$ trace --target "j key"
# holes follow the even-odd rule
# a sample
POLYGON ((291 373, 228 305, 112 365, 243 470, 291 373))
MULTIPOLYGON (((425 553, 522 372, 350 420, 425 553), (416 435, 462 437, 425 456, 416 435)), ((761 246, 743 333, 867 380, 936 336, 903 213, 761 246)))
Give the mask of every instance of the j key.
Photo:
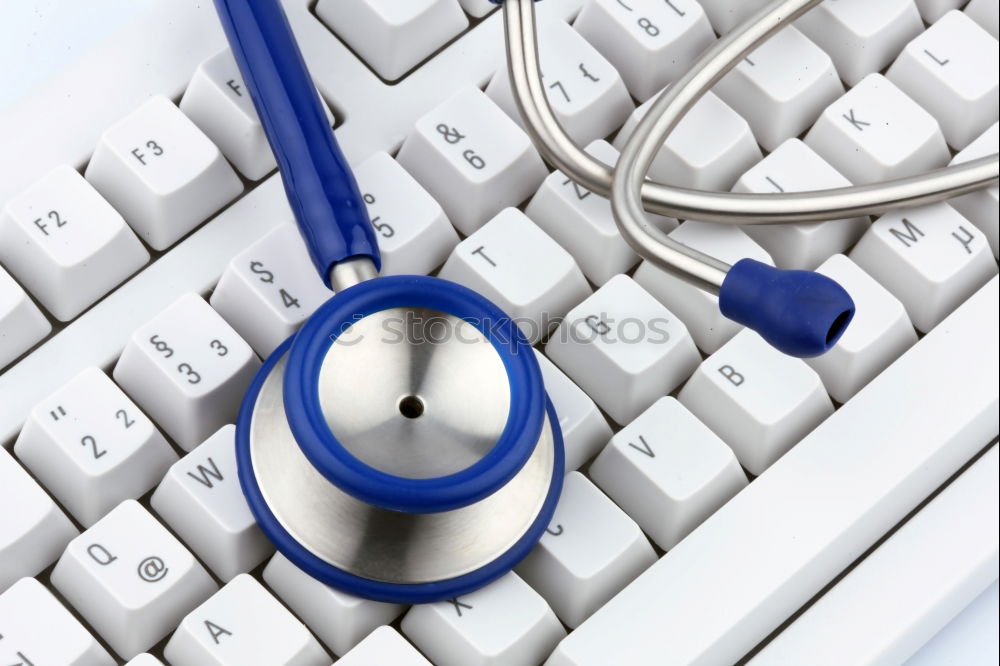
POLYGON ((755 137, 765 149, 772 151, 788 138, 798 136, 812 124, 823 109, 844 93, 844 89, 830 56, 790 25, 761 45, 742 61, 714 87, 717 95, 749 122, 755 137))
POLYGON ((618 69, 631 95, 644 102, 666 85, 680 78, 697 56, 713 42, 715 37, 707 17, 699 4, 691 0, 593 0, 585 4, 575 22, 576 29, 618 69))
POLYGON ((35 576, 57 559, 65 546, 79 532, 53 501, 15 460, 7 450, 0 447, 0 506, 6 507, 0 514, 0 592, 23 576, 35 576))
POLYGON ((699 0, 708 16, 715 31, 721 34, 727 33, 748 18, 767 4, 767 0, 743 0, 737 3, 730 0, 699 0))
POLYGON ((88 368, 32 411, 14 447, 15 453, 22 462, 56 497, 84 527, 89 527, 123 500, 140 497, 156 485, 177 456, 153 424, 110 378, 97 368, 88 368))
POLYGON ((152 508, 184 541, 218 578, 226 582, 261 563, 274 549, 258 527, 244 497, 238 480, 235 453, 235 426, 227 425, 171 467, 151 498, 152 508))
MULTIPOLYGON (((949 202, 959 213, 979 228, 988 238, 994 257, 1000 256, 1000 223, 998 219, 1000 192, 997 185, 959 197, 949 202)), ((997 153, 1000 141, 1000 126, 996 122, 965 149, 958 153, 952 161, 953 165, 997 153)))
POLYGON ((751 473, 758 476, 793 446, 807 433, 833 412, 833 406, 817 374, 800 359, 788 357, 771 347, 753 331, 744 330, 717 352, 704 361, 679 394, 679 401, 724 440, 733 449, 741 463, 751 473))
POLYGON ((974 20, 996 38, 1000 38, 1000 30, 998 30, 998 4, 998 0, 971 0, 965 9, 965 13, 974 20))
POLYGON ((962 149, 996 121, 998 113, 998 80, 998 54, 1000 50, 997 40, 962 12, 955 10, 948 13, 906 46, 887 73, 887 78, 937 118, 948 144, 956 149, 962 149))
POLYGON ((387 0, 320 0, 315 9, 319 18, 356 52, 383 78, 393 80, 399 78, 468 26, 468 19, 456 0, 409 0, 402 2, 387 0))
POLYGON ((806 136, 806 143, 855 184, 863 184, 915 174, 946 165, 950 155, 937 121, 926 111, 881 74, 871 74, 826 109, 806 136))
POLYGON ((915 327, 922 332, 927 332, 941 321, 950 312, 997 273, 997 266, 992 256, 987 239, 980 230, 946 204, 941 203, 889 213, 877 220, 849 254, 852 260, 889 290, 903 303, 915 327))
POLYGON ((543 598, 512 571, 487 586, 467 595, 436 603, 414 606, 402 620, 402 631, 423 653, 439 666, 499 666, 507 664, 541 663, 564 635, 565 631, 543 598))
POLYGON ((216 146, 167 98, 159 96, 151 99, 127 117, 105 132, 86 170, 86 178, 125 218, 146 243, 158 250, 167 248, 242 192, 243 186, 216 146))
POLYGON ((302 323, 321 305, 333 295, 320 278, 310 259, 301 235, 294 223, 284 223, 235 256, 230 262, 210 298, 210 304, 263 359, 269 356, 274 349, 297 330, 302 323))
POLYGON ((831 56, 842 79, 850 86, 855 85, 869 74, 883 70, 902 49, 904 45, 923 30, 923 22, 913 0, 882 0, 876 3, 865 0, 829 0, 808 11, 794 25, 831 56))
MULTIPOLYGON (((866 216, 827 222, 777 225, 747 225, 741 229, 765 249, 780 268, 812 270, 827 257, 850 248, 868 227, 870 219, 866 216)), ((792 138, 785 142, 742 176, 733 188, 734 192, 772 193, 795 192, 850 186, 850 182, 799 139, 792 138)))
MULTIPOLYGON (((432 666, 425 658, 393 628, 388 626, 380 626, 337 662, 341 666, 382 666, 388 664, 395 666, 432 666)), ((487 0, 477 0, 483 3, 487 0)))
POLYGON ((53 327, 16 281, 0 265, 0 369, 2 369, 48 335, 53 327))
POLYGON ((460 90, 443 104, 417 121, 414 132, 406 139, 398 155, 398 162, 422 184, 442 206, 457 229, 468 236, 505 207, 519 204, 534 192, 547 173, 541 159, 524 131, 481 91, 470 86, 460 90))
POLYGON ((200 666, 204 664, 216 664, 220 666, 243 666, 247 664, 280 664, 288 666, 326 666, 331 660, 310 632, 256 580, 246 573, 235 578, 185 617, 165 647, 164 654, 172 666, 200 666))
MULTIPOLYGON (((393 622, 406 608, 401 605, 377 602, 351 595, 325 585, 300 569, 278 552, 271 559, 263 571, 263 578, 268 586, 315 634, 336 655, 352 654, 361 641, 378 627, 393 622)), ((377 663, 397 663, 391 661, 377 663)))
POLYGON ((669 550, 709 516, 747 485, 747 478, 730 448, 673 397, 663 397, 612 438, 590 468, 590 475, 594 482, 622 507, 661 548, 669 550))
POLYGON ((0 215, 0 261, 40 300, 47 310, 62 321, 69 321, 149 261, 149 254, 122 218, 77 171, 67 166, 61 166, 52 171, 22 194, 9 201, 0 215))
POLYGON ((572 310, 546 345, 546 354, 592 397, 618 424, 628 423, 661 396, 671 392, 687 378, 700 362, 700 356, 688 331, 677 317, 629 277, 619 274, 572 310))
POLYGON ((557 616, 570 628, 575 628, 656 559, 653 549, 636 524, 584 476, 578 472, 571 472, 566 476, 561 496, 551 523, 534 549, 517 568, 518 573, 550 603, 557 616))
POLYGON ((0 663, 16 666, 30 666, 48 664, 57 664, 61 666, 113 666, 117 663, 78 620, 72 616, 44 586, 33 578, 23 578, 0 595, 0 663))
POLYGON ((949 11, 960 7, 964 4, 963 0, 915 0, 918 9, 924 21, 928 24, 934 23, 949 11))
MULTIPOLYGON (((609 135, 623 123, 634 107, 624 83, 615 68, 574 29, 561 20, 542 22, 538 39, 543 79, 547 98, 562 126, 573 140, 582 145, 609 135)), ((498 64, 497 72, 485 92, 513 119, 523 127, 523 122, 512 93, 506 60, 498 64)))
POLYGON ((51 582, 60 593, 107 642, 121 658, 128 659, 146 650, 163 638, 180 622, 181 618, 216 589, 216 585, 205 570, 174 536, 155 520, 151 514, 134 500, 127 500, 70 543, 51 574, 51 582))
POLYGON ((510 208, 503 211, 487 224, 458 245, 441 271, 440 277, 468 286, 485 296, 516 320, 522 331, 533 344, 547 335, 561 317, 591 292, 584 277, 570 255, 519 210, 510 208))
POLYGON ((189 451, 223 425, 234 419, 246 388, 261 363, 250 348, 235 332, 204 300, 194 294, 184 296, 133 334, 114 370, 114 380, 184 449, 189 451))

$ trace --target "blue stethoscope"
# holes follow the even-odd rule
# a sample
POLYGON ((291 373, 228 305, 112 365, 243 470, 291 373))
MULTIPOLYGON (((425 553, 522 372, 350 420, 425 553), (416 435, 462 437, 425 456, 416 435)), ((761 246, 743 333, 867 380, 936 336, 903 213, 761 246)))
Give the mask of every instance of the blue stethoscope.
MULTIPOLYGON (((380 262, 377 240, 360 191, 328 125, 320 101, 278 0, 215 0, 225 31, 275 154, 292 211, 322 280, 338 292, 267 360, 247 392, 237 422, 237 454, 241 486, 261 528, 284 555, 315 578, 352 594, 382 601, 417 603, 454 598, 500 577, 527 555, 550 523, 565 475, 559 421, 548 399, 532 347, 509 317, 478 293, 445 280, 422 276, 376 277, 380 262), (390 323, 407 331, 404 337, 384 335, 390 323)), ((837 341, 828 335, 834 318, 854 311, 848 294, 830 280, 810 273, 744 270, 723 285, 721 300, 780 348, 797 355, 816 355, 837 341), (781 321, 795 318, 794 333, 784 334, 781 321)))

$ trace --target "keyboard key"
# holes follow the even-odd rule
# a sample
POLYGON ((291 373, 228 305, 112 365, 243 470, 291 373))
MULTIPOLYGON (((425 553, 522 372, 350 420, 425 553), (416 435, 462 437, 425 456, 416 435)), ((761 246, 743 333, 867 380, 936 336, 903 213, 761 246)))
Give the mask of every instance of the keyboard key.
POLYGON ((446 601, 414 606, 402 620, 402 632, 438 666, 497 666, 508 664, 540 664, 564 635, 565 631, 543 598, 515 574, 511 572, 483 588, 469 594, 446 601))
MULTIPOLYGON (((635 272, 635 281, 683 321, 699 349, 708 354, 715 352, 741 329, 740 325, 724 317, 719 310, 718 298, 703 291, 657 268, 645 260, 635 272)), ((735 227, 694 221, 687 221, 670 234, 675 240, 732 264, 745 257, 773 265, 770 256, 740 229, 735 227)))
POLYGON ((614 0, 592 0, 585 4, 574 24, 576 29, 616 67, 632 95, 641 101, 645 101, 666 85, 680 78, 697 56, 713 42, 715 37, 707 17, 699 4, 691 0, 631 0, 627 3, 614 0))
POLYGON ((4 509, 0 514, 0 592, 20 578, 38 574, 58 558, 66 544, 79 532, 53 501, 15 460, 7 450, 0 446, 0 504, 4 509))
POLYGON ((0 369, 2 369, 48 335, 52 328, 49 322, 16 281, 0 265, 0 369))
POLYGON ((534 549, 517 567, 517 573, 546 599, 562 622, 574 629, 655 560, 655 552, 634 521, 579 472, 570 472, 565 478, 562 493, 551 523, 534 549))
POLYGON ((747 478, 730 448, 673 397, 663 397, 612 438, 610 442, 593 463, 589 473, 594 482, 631 516, 656 544, 666 550, 671 549, 721 506, 747 485, 747 478))
POLYGON ((465 12, 474 17, 481 18, 490 12, 498 6, 487 0, 459 0, 459 3, 465 12))
POLYGON ((258 527, 245 499, 238 479, 235 449, 235 426, 228 424, 170 468, 151 498, 151 507, 211 570, 221 580, 228 581, 260 564, 275 549, 258 527))
POLYGON ((631 278, 619 274, 572 310, 546 345, 546 354, 579 385, 619 424, 628 423, 660 397, 673 391, 694 371, 701 359, 690 335, 682 322, 631 278))
POLYGON ((725 34, 729 32, 767 4, 767 0, 744 0, 740 2, 732 2, 732 0, 699 0, 709 18, 716 32, 720 34, 725 34))
POLYGON ((43 585, 33 578, 24 578, 0 595, 0 663, 22 666, 53 664, 64 666, 113 666, 116 662, 77 619, 73 617, 43 585))
POLYGON ((234 420, 246 388, 261 364, 249 347, 223 319, 205 301, 195 294, 187 294, 145 325, 135 331, 114 369, 114 379, 166 432, 184 450, 189 451, 225 424, 234 420))
POLYGON ((772 151, 787 139, 798 136, 808 128, 825 108, 845 92, 830 56, 790 25, 780 31, 745 58, 713 88, 714 92, 748 122, 758 142, 767 150, 772 151))
POLYGON ((957 9, 964 4, 964 0, 915 0, 918 9, 924 21, 928 24, 933 24, 950 10, 957 9))
POLYGON ((266 358, 286 339, 297 331, 303 322, 334 294, 323 283, 310 259, 300 232, 294 223, 288 222, 279 226, 233 258, 230 262, 210 298, 210 304, 262 358, 266 358))
MULTIPOLYGON (((574 29, 561 20, 541 22, 538 37, 539 53, 547 98, 564 130, 577 143, 583 145, 611 134, 620 127, 634 107, 624 83, 615 68, 574 29)), ((524 125, 511 90, 508 67, 505 59, 498 63, 497 71, 485 91, 520 127, 524 125)))
POLYGON ((142 653, 127 662, 126 666, 164 666, 160 660, 148 653, 142 653))
POLYGON ((122 501, 140 497, 156 485, 177 456, 154 425, 107 375, 97 368, 89 368, 40 404, 33 410, 14 447, 15 454, 22 462, 84 527, 89 527, 122 501))
POLYGON ((243 186, 216 146, 167 98, 158 96, 152 98, 127 117, 104 133, 85 171, 86 179, 114 206, 147 244, 158 250, 166 249, 242 192, 243 186))
POLYGON ((205 570, 173 535, 155 520, 151 514, 134 500, 127 500, 70 543, 51 574, 51 583, 59 592, 105 640, 121 658, 128 659, 149 648, 167 635, 191 609, 214 592, 217 587, 205 570))
POLYGON ((40 300, 47 310, 62 321, 69 321, 149 261, 149 254, 122 218, 77 171, 67 166, 61 166, 52 171, 21 195, 10 200, 0 215, 0 261, 40 300))
POLYGON ((702 363, 679 394, 679 401, 724 440, 733 450, 743 466, 753 475, 760 475, 816 426, 833 412, 833 406, 817 374, 800 359, 786 356, 769 345, 753 331, 744 330, 702 363))
POLYGON ((329 27, 384 79, 396 80, 468 27, 468 19, 456 0, 408 0, 404 3, 390 0, 320 0, 315 9, 317 16, 329 27))
POLYGON ((280 553, 275 553, 263 571, 263 578, 268 586, 316 635, 334 654, 341 655, 352 653, 365 637, 378 627, 393 622, 406 608, 402 605, 378 602, 350 595, 325 585, 300 569, 280 553))
MULTIPOLYGON (((988 239, 995 258, 1000 256, 1000 223, 998 219, 1000 192, 997 185, 950 200, 949 204, 982 231, 988 239)), ((953 158, 952 165, 991 155, 998 152, 998 142, 1000 142, 1000 130, 995 122, 989 129, 953 158)))
POLYGON ((584 277, 570 255, 519 210, 510 208, 503 211, 487 224, 459 244, 440 272, 440 277, 469 287, 491 300, 516 321, 528 340, 534 343, 546 336, 565 313, 591 293, 584 277))
POLYGON ((998 22, 1000 22, 1000 18, 998 18, 998 0, 971 0, 965 9, 965 13, 974 20, 996 38, 1000 38, 1000 30, 998 30, 998 22))
POLYGON ((912 175, 943 166, 949 161, 949 153, 937 121, 881 74, 871 74, 824 111, 806 137, 805 142, 856 185, 912 175))
POLYGON ((428 274, 441 265, 459 241, 458 235, 441 207, 414 178, 386 153, 380 152, 373 155, 355 170, 356 179, 364 197, 372 223, 377 233, 382 262, 381 275, 428 274))
POLYGON ((888 213, 875 222, 850 253, 850 258, 903 302, 914 325, 919 331, 927 332, 998 272, 985 235, 947 204, 940 203, 888 213))
POLYGON ((248 574, 240 574, 185 617, 165 647, 164 656, 174 666, 198 666, 209 663, 221 666, 242 666, 246 664, 281 664, 289 666, 326 666, 331 660, 310 632, 258 582, 248 574))
POLYGON ((866 0, 836 0, 822 3, 797 20, 795 26, 831 56, 842 79, 850 86, 854 86, 871 73, 881 71, 891 62, 907 43, 923 30, 923 22, 913 0, 883 0, 877 3, 866 0))
MULTIPOLYGON (((676 186, 707 190, 729 190, 740 175, 762 158, 761 152, 747 122, 713 93, 707 92, 693 107, 664 142, 649 170, 650 177, 676 186)), ((652 104, 652 100, 638 107, 615 138, 614 146, 621 151, 640 120, 645 116, 652 104)))
MULTIPOLYGON (((337 662, 341 666, 383 666, 389 664, 396 666, 433 666, 424 657, 393 628, 388 626, 380 626, 337 662)), ((487 0, 478 0, 484 3, 487 0)))
POLYGON ((1000 77, 997 66, 1000 49, 997 40, 957 9, 948 13, 923 33, 908 44, 887 72, 887 78, 934 116, 938 120, 943 134, 949 145, 956 149, 962 149, 996 121, 998 113, 998 92, 1000 77))
POLYGON ((528 136, 481 91, 470 86, 460 90, 444 103, 417 121, 414 132, 404 142, 397 157, 400 164, 421 183, 442 206, 457 229, 468 236, 506 206, 519 204, 537 189, 547 172, 528 136))
MULTIPOLYGON (((826 258, 851 247, 869 227, 869 218, 866 216, 827 222, 772 225, 748 225, 741 228, 745 233, 764 248, 780 268, 811 270, 826 258)), ((792 138, 785 142, 742 176, 733 188, 734 192, 767 193, 797 192, 850 186, 850 182, 799 139, 792 138)))
POLYGON ((823 355, 805 360, 820 376, 832 399, 844 403, 917 341, 917 337, 902 303, 846 256, 837 254, 822 264, 817 271, 834 279, 849 292, 858 310, 849 326, 835 347, 823 355))

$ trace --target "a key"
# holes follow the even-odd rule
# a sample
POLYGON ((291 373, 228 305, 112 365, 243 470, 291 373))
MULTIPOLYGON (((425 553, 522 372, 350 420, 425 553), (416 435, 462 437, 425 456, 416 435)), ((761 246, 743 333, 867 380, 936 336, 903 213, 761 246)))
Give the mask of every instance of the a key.
POLYGON ((493 102, 480 89, 469 86, 461 89, 440 106, 418 120, 413 131, 403 144, 397 157, 400 164, 421 183, 442 206, 454 226, 465 235, 471 234, 505 207, 519 204, 537 189, 547 172, 528 136, 493 102))
POLYGON ((257 580, 246 574, 240 574, 184 618, 164 649, 165 658, 174 666, 199 666, 210 663, 222 666, 243 666, 247 664, 281 664, 289 666, 326 666, 330 659, 308 629, 274 598, 257 580))
POLYGON ((589 473, 594 482, 631 516, 656 544, 665 550, 671 549, 727 501, 747 485, 747 478, 730 448, 673 397, 663 397, 612 438, 610 442, 593 463, 589 473))
POLYGON ((486 0, 459 0, 459 3, 465 12, 471 16, 477 18, 483 17, 498 6, 486 0))
MULTIPOLYGON (((609 200, 588 190, 557 170, 548 176, 526 208, 525 213, 572 255, 588 279, 599 286, 616 274, 628 272, 638 261, 638 255, 621 237, 612 215, 609 200)), ((592 142, 586 149, 591 155, 612 166, 617 162, 619 152, 604 140, 592 142)), ((667 233, 677 227, 677 220, 647 213, 648 220, 667 233)))
POLYGON ((69 321, 149 261, 148 253, 122 218, 76 170, 60 165, 22 194, 10 200, 0 214, 0 261, 41 301, 45 308, 61 321, 69 321))
POLYGON ((541 663, 564 635, 565 631, 543 598, 514 573, 510 572, 487 586, 471 593, 441 602, 414 606, 402 620, 402 631, 423 653, 439 666, 500 666, 506 664, 541 663))
POLYGON ((274 549, 258 527, 243 495, 237 475, 235 448, 235 426, 227 425, 171 467, 149 501, 153 509, 184 541, 218 578, 226 582, 260 564, 274 549))
MULTIPOLYGON (((745 58, 713 88, 714 92, 748 122, 757 140, 766 150, 773 151, 785 140, 799 135, 813 123, 823 109, 843 94, 844 89, 830 56, 792 26, 788 26, 761 45, 745 58)), ((745 3, 726 3, 742 7, 745 3)))
POLYGON ((408 0, 404 2, 389 0, 320 0, 315 9, 317 16, 360 56, 384 79, 395 80, 399 78, 468 26, 468 19, 456 0, 408 0))
MULTIPOLYGON (((394 629, 388 626, 381 626, 370 634, 354 648, 337 662, 341 666, 383 666, 389 664, 396 666, 432 666, 423 656, 394 629)), ((485 4, 486 0, 477 0, 485 4)))
POLYGON ((23 578, 0 595, 0 663, 16 666, 31 666, 47 664, 57 664, 61 666, 113 666, 116 662, 78 620, 72 616, 44 586, 33 578, 23 578))
POLYGON ((871 74, 826 109, 806 136, 805 142, 835 168, 856 184, 864 184, 916 174, 945 165, 951 157, 937 121, 932 116, 881 74, 871 74))
MULTIPOLYGON (((780 268, 811 270, 828 257, 851 247, 869 227, 869 218, 866 216, 827 222, 773 225, 747 225, 741 229, 764 248, 780 268)), ((797 192, 850 186, 851 182, 799 139, 793 138, 785 142, 742 176, 733 188, 733 192, 772 193, 797 192)))
POLYGON ((552 402, 559 419, 559 425, 563 436, 565 459, 564 466, 567 472, 576 470, 593 457, 608 441, 612 434, 611 428, 592 399, 557 367, 542 354, 536 350, 536 355, 548 397, 552 402))
POLYGON ((1000 30, 998 30, 998 23, 1000 23, 1000 18, 998 18, 998 0, 971 0, 965 9, 966 14, 974 20, 996 38, 1000 38, 1000 30))
POLYGON ((114 369, 114 379, 166 432, 184 450, 189 451, 235 417, 245 390, 261 363, 250 348, 236 333, 205 301, 195 294, 186 294, 155 318, 134 332, 114 369))
POLYGON ((189 611, 215 591, 217 587, 203 567, 178 540, 167 531, 150 513, 134 500, 126 500, 85 532, 71 541, 51 574, 51 583, 59 592, 105 640, 121 658, 128 659, 149 648, 167 635, 189 611))
POLYGON ((333 294, 323 283, 312 263, 296 224, 288 222, 279 226, 231 260, 210 298, 210 304, 263 359, 269 356, 274 349, 297 330, 306 319, 333 294))
POLYGON ((838 254, 831 257, 816 270, 834 279, 849 292, 856 305, 856 314, 836 346, 823 355, 805 360, 820 376, 828 392, 834 400, 844 403, 917 341, 917 336, 901 302, 846 256, 838 254))
POLYGON ((939 203, 889 213, 877 220, 848 256, 895 295, 904 305, 914 326, 920 331, 927 332, 998 272, 986 236, 947 204, 939 203))
MULTIPOLYGON (((743 327, 721 315, 717 298, 657 268, 645 260, 635 272, 635 281, 680 318, 687 328, 699 349, 708 354, 715 352, 743 327)), ((745 257, 773 265, 770 256, 741 230, 733 226, 699 222, 688 220, 670 234, 672 238, 688 246, 733 264, 745 257)))
POLYGON ((918 9, 924 21, 928 24, 933 24, 949 11, 960 7, 964 4, 963 0, 915 0, 918 9))
POLYGON ((1000 50, 997 40, 962 12, 955 10, 948 13, 906 46, 886 74, 887 78, 936 118, 949 145, 959 151, 995 122, 998 114, 998 92, 1000 77, 998 62, 1000 50))
MULTIPOLYGON (((575 142, 582 145, 607 136, 620 127, 634 107, 624 83, 615 68, 573 28, 561 20, 542 21, 538 39, 543 79, 546 95, 562 127, 575 142)), ((498 63, 498 69, 485 91, 513 120, 523 127, 523 122, 512 93, 506 60, 498 63)))
POLYGON ((166 249, 242 192, 242 184, 217 147, 167 98, 157 95, 105 132, 86 169, 85 177, 125 218, 129 224, 147 244, 158 250, 166 249))
MULTIPOLYGON (((709 91, 694 105, 664 142, 649 170, 650 177, 682 187, 706 190, 729 190, 740 175, 761 159, 762 154, 747 122, 728 105, 709 91)), ((650 100, 637 108, 615 138, 614 146, 621 151, 639 122, 654 103, 650 100)))
POLYGON ((707 17, 699 4, 691 0, 592 0, 584 5, 574 24, 576 29, 616 67, 632 95, 641 101, 645 101, 666 85, 680 78, 697 56, 713 42, 715 37, 707 17))
POLYGON ((800 359, 786 356, 769 345, 753 331, 744 330, 702 363, 679 394, 680 402, 727 443, 732 448, 740 462, 751 474, 759 475, 797 443, 802 437, 833 412, 833 406, 817 373, 800 359))
POLYGON ((518 209, 508 208, 458 245, 440 272, 441 277, 472 288, 493 302, 514 319, 530 342, 534 343, 543 338, 571 308, 590 294, 590 287, 571 256, 518 209))
POLYGON ((562 622, 574 629, 656 559, 653 549, 634 521, 579 472, 571 472, 565 477, 562 493, 551 523, 534 549, 517 567, 517 573, 546 599, 562 622))
POLYGON ((2 369, 48 335, 52 328, 50 323, 18 283, 0 265, 0 369, 2 369))
POLYGON ((767 0, 743 0, 739 2, 732 2, 732 0, 699 0, 709 18, 713 27, 720 35, 728 32, 748 18, 767 4, 767 0))
MULTIPOLYGON (((1000 190, 997 185, 991 186, 948 201, 950 205, 981 230, 988 238, 994 257, 1000 257, 1000 223, 997 216, 1000 211, 1000 190)), ((953 158, 952 164, 958 164, 997 153, 1000 140, 1000 125, 994 123, 989 129, 953 158)))
POLYGON ((367 636, 378 627, 393 622, 406 608, 402 605, 378 602, 354 596, 327 586, 309 575, 292 563, 280 553, 276 553, 263 570, 263 578, 268 586, 315 634, 319 640, 336 655, 344 655, 353 650, 367 636))
POLYGON ((89 527, 123 500, 142 496, 157 484, 177 456, 153 424, 110 378, 97 368, 89 368, 40 404, 32 411, 14 447, 15 456, 41 481, 84 527, 89 527))
POLYGON ((685 324, 632 279, 624 275, 614 277, 570 312, 546 345, 546 355, 579 385, 619 424, 627 424, 660 397, 673 391, 694 371, 701 359, 685 324))
POLYGON ((812 9, 796 21, 795 26, 831 56, 842 79, 850 86, 854 86, 869 74, 880 71, 888 65, 909 41, 923 30, 923 22, 913 0, 882 0, 876 3, 865 0, 829 0, 812 9))
POLYGON ((372 224, 376 231, 382 260, 381 275, 428 274, 441 265, 459 241, 459 237, 442 208, 419 183, 384 151, 373 155, 355 170, 355 176, 367 207, 372 224))
POLYGON ((4 509, 0 514, 0 592, 23 576, 35 576, 57 559, 65 546, 79 532, 54 502, 16 461, 7 450, 0 447, 0 504, 4 509))

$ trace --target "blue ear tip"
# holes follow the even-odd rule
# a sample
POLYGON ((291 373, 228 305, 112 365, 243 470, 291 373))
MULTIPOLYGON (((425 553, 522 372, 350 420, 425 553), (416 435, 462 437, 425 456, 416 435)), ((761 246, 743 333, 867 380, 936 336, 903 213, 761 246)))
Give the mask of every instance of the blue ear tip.
POLYGON ((719 303, 723 315, 756 331, 775 348, 791 356, 806 358, 820 355, 834 347, 855 315, 855 305, 849 294, 834 280, 815 272, 779 269, 750 259, 743 259, 731 268, 720 290, 719 303))

